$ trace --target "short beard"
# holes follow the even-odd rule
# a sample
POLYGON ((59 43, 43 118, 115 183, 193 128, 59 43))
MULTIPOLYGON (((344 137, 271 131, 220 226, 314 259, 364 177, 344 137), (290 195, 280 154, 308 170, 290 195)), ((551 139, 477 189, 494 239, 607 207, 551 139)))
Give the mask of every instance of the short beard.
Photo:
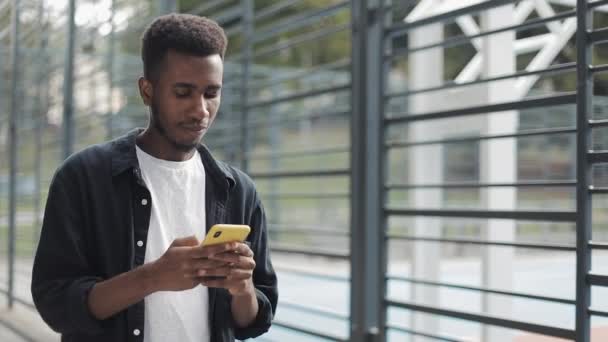
POLYGON ((183 144, 176 141, 168 135, 166 128, 162 126, 159 116, 158 107, 153 99, 150 109, 152 117, 151 120, 153 126, 159 133, 162 136, 177 150, 181 152, 187 153, 193 151, 198 145, 198 143, 192 144, 183 144))

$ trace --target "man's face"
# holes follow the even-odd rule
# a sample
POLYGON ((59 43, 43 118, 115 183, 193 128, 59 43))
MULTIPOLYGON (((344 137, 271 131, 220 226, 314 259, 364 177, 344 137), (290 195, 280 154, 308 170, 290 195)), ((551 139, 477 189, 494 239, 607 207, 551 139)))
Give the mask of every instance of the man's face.
POLYGON ((184 54, 170 50, 160 70, 158 78, 153 84, 146 80, 139 84, 143 87, 142 96, 151 109, 151 127, 174 148, 183 152, 190 151, 197 146, 214 120, 220 105, 221 91, 223 72, 223 63, 220 55, 214 55, 203 57, 184 54))

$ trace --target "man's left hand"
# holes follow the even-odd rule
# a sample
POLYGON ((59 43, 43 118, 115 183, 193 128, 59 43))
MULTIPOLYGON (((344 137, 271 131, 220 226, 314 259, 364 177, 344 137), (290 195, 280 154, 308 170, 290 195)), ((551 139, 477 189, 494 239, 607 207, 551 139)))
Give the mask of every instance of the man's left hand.
POLYGON ((209 254, 207 257, 212 260, 222 261, 227 265, 218 268, 201 270, 197 274, 204 279, 200 283, 208 287, 221 288, 227 289, 232 296, 239 296, 255 294, 254 285, 252 279, 253 271, 256 265, 253 252, 247 244, 239 242, 231 242, 226 244, 216 245, 205 248, 209 254), (213 253, 216 249, 218 253, 213 253))

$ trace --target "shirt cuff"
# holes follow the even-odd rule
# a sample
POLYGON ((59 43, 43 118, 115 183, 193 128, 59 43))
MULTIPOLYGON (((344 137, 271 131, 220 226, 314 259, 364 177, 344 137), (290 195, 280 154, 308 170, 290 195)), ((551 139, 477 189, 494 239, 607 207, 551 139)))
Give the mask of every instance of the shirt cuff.
POLYGON ((250 338, 254 338, 263 334, 268 331, 271 325, 273 317, 272 308, 269 300, 263 292, 256 288, 255 290, 258 303, 258 312, 253 322, 248 327, 235 329, 235 339, 244 340, 250 338))
POLYGON ((69 309, 68 313, 70 320, 74 325, 79 327, 79 330, 91 334, 99 333, 103 331, 101 321, 95 318, 89 310, 88 299, 89 294, 95 284, 102 279, 91 277, 89 278, 80 278, 71 284, 69 290, 68 305, 69 309))

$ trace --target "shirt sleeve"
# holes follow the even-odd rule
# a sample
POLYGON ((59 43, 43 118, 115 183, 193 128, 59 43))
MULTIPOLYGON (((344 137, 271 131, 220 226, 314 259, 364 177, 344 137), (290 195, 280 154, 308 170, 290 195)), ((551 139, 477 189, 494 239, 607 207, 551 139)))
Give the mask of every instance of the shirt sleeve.
POLYGON ((268 241, 265 212, 262 203, 256 196, 255 204, 250 223, 253 232, 251 241, 256 265, 253 274, 253 280, 256 290, 256 295, 259 308, 258 313, 253 323, 249 327, 235 329, 235 337, 240 340, 257 337, 268 331, 271 325, 277 307, 278 297, 277 278, 271 262, 268 241))
POLYGON ((51 184, 48 195, 39 244, 37 249, 33 267, 31 290, 35 306, 46 323, 54 330, 60 333, 87 333, 92 334, 100 332, 102 328, 101 322, 94 318, 88 308, 88 295, 91 289, 101 279, 94 275, 88 256, 90 252, 86 250, 85 238, 86 230, 85 224, 82 191, 78 190, 77 178, 74 172, 69 172, 64 165, 56 174, 51 184))

